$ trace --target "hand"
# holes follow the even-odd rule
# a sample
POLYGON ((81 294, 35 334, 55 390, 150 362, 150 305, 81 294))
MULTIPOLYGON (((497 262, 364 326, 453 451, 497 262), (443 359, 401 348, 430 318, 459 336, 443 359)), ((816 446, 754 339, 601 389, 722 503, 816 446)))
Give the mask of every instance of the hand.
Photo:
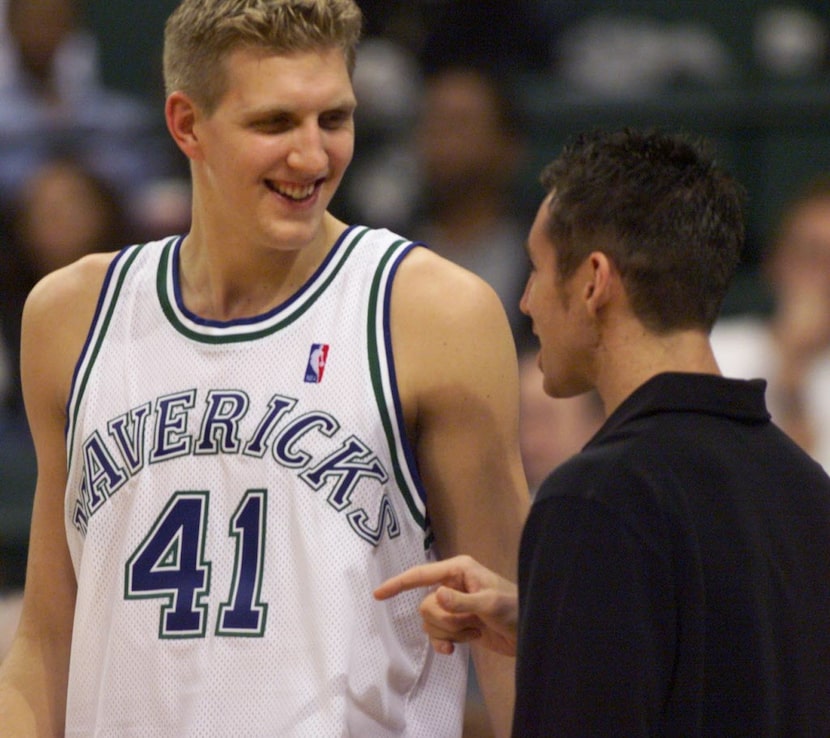
POLYGON ((446 654, 453 653, 455 643, 479 641, 482 646, 502 655, 515 656, 518 612, 517 588, 515 584, 488 569, 470 557, 462 555, 438 562, 416 566, 384 582, 374 592, 375 599, 384 600, 405 591, 427 586, 440 585, 424 598, 420 607, 424 627, 436 652, 446 654))

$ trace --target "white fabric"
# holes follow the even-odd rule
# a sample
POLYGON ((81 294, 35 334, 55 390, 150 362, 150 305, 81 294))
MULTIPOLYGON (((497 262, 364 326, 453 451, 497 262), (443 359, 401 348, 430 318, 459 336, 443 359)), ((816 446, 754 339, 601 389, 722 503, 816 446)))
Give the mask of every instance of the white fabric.
POLYGON ((293 299, 258 319, 221 323, 200 320, 182 308, 177 287, 177 238, 122 251, 108 278, 87 347, 79 363, 69 407, 66 528, 78 584, 67 714, 67 736, 460 736, 466 680, 466 651, 453 658, 433 655, 416 610, 423 592, 376 603, 371 591, 388 576, 431 558, 423 495, 398 411, 387 331, 388 291, 396 265, 412 245, 390 233, 357 227, 347 232, 315 275, 293 299))
MULTIPOLYGON (((760 317, 736 317, 721 320, 716 325, 711 336, 714 353, 722 372, 725 376, 748 379, 753 378, 762 378, 767 380, 770 389, 767 393, 767 403, 774 421, 780 412, 774 390, 778 368, 778 360, 769 329, 760 317)), ((811 455, 830 471, 830 351, 825 351, 814 363, 808 375, 805 387, 805 408, 812 426, 817 433, 816 446, 811 455)))

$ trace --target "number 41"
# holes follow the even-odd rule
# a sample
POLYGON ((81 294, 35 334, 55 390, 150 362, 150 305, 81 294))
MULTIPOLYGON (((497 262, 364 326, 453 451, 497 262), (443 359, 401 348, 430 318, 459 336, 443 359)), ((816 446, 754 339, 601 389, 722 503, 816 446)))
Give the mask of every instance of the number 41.
MULTIPOLYGON (((208 605, 204 601, 210 590, 211 564, 204 555, 207 521, 208 493, 201 491, 182 491, 174 494, 150 531, 125 564, 125 599, 160 599, 165 601, 160 613, 159 638, 199 638, 205 635, 208 605)), ((229 599, 220 605, 216 626, 216 634, 222 636, 261 636, 265 629, 268 605, 260 599, 264 558, 266 494, 265 489, 252 489, 247 491, 230 520, 229 535, 235 539, 234 575, 229 599)))

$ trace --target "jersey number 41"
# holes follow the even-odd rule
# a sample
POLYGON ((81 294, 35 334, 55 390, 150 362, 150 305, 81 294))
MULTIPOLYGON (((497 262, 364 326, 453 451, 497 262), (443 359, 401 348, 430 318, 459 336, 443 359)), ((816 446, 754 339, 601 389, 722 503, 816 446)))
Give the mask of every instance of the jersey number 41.
MULTIPOLYGON (((163 599, 159 625, 159 638, 194 638, 205 637, 209 607, 204 601, 210 590, 211 565, 204 554, 208 508, 208 493, 201 491, 181 491, 172 497, 148 534, 126 563, 124 599, 163 599)), ((228 599, 219 606, 215 633, 220 636, 261 636, 265 628, 268 604, 261 601, 261 587, 264 559, 266 490, 253 489, 247 491, 230 520, 229 534, 235 541, 234 577, 228 599)))

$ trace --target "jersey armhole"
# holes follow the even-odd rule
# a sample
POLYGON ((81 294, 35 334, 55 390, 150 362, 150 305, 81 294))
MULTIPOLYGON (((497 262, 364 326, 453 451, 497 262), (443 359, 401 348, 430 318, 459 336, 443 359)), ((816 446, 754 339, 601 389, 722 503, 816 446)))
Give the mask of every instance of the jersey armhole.
POLYGON ((66 423, 65 432, 68 460, 72 458, 73 437, 79 404, 88 383, 90 372, 110 322, 112 314, 127 273, 145 244, 137 244, 126 247, 118 252, 108 267, 99 295, 95 311, 83 346, 75 366, 66 407, 66 423))
POLYGON ((400 238, 392 243, 381 258, 373 279, 370 297, 368 320, 369 360, 373 390, 380 413, 392 460, 394 477, 411 517, 425 533, 425 548, 429 547, 431 537, 426 507, 426 493, 419 474, 414 450, 407 436, 401 402, 397 384, 390 326, 391 293, 395 275, 403 259, 419 244, 400 238))

